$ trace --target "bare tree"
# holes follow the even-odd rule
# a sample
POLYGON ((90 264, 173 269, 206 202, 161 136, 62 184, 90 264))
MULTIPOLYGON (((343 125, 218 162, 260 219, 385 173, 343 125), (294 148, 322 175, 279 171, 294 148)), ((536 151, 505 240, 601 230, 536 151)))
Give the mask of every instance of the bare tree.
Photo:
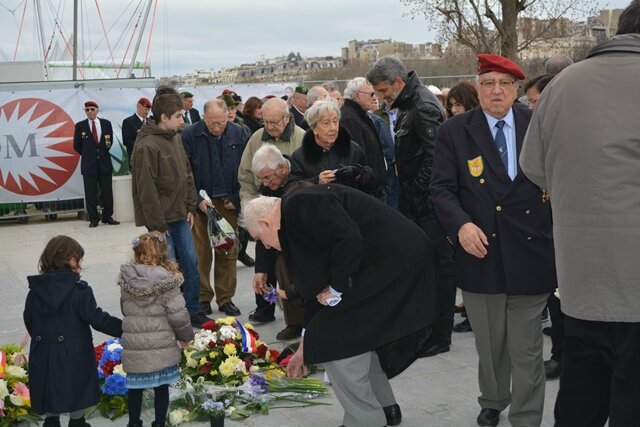
POLYGON ((474 52, 487 52, 498 53, 512 59, 517 59, 517 53, 537 41, 570 36, 570 31, 582 31, 577 26, 567 24, 578 19, 583 19, 594 13, 596 0, 422 0, 401 0, 402 3, 410 8, 409 16, 422 15, 430 25, 438 31, 440 41, 445 42, 454 41, 469 48, 474 52), (530 25, 522 31, 518 24, 522 22, 521 18, 530 18, 538 25, 530 25))

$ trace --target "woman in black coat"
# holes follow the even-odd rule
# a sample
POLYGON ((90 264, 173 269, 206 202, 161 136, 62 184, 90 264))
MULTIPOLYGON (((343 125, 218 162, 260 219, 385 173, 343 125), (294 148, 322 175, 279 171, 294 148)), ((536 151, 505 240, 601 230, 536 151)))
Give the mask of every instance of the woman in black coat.
MULTIPOLYGON (((72 413, 72 418, 68 426, 88 426, 82 416, 82 410, 98 404, 99 396, 97 369, 91 327, 106 334, 119 337, 122 333, 121 320, 111 316, 97 306, 92 290, 85 281, 80 280, 81 262, 85 251, 75 240, 67 236, 57 236, 49 241, 40 259, 39 268, 41 274, 28 277, 30 291, 27 296, 24 313, 24 321, 31 338, 29 372, 29 383, 32 409, 39 414, 72 413), (75 418, 73 413, 80 415, 75 418)), ((58 416, 45 419, 46 426, 60 426, 58 416)))
POLYGON ((334 100, 324 100, 315 102, 305 113, 305 119, 310 127, 303 138, 302 146, 292 154, 291 163, 292 175, 297 179, 305 179, 317 184, 326 184, 334 182, 356 188, 368 193, 376 189, 377 179, 372 169, 363 166, 366 162, 365 153, 359 145, 351 140, 349 133, 339 125, 341 112, 334 100))

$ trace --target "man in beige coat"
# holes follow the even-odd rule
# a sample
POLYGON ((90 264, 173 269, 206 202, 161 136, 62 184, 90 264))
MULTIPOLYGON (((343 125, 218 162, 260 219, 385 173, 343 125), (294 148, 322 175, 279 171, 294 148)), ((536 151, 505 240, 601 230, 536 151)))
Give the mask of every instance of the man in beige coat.
POLYGON ((555 411, 557 427, 576 426, 604 426, 608 417, 610 427, 640 425, 640 207, 640 121, 638 115, 640 55, 640 1, 634 0, 621 15, 616 36, 592 49, 585 60, 566 69, 547 86, 538 102, 525 139, 520 161, 522 169, 532 182, 548 190, 552 205, 553 228, 560 299, 565 318, 565 341, 559 390, 555 411))

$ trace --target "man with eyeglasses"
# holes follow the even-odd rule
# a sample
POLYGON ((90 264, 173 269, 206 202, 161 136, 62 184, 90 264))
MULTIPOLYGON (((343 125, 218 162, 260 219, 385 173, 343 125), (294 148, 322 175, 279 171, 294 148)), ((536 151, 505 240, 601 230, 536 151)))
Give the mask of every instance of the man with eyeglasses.
POLYGON ((480 54, 477 81, 480 106, 447 120, 440 127, 436 148, 431 187, 434 206, 447 237, 456 249, 456 267, 468 318, 473 329, 479 358, 478 378, 481 396, 477 399, 482 409, 476 420, 481 427, 498 425, 501 411, 510 406, 508 420, 513 426, 537 426, 541 424, 544 405, 545 377, 542 353, 543 347, 541 316, 549 294, 556 288, 556 279, 550 205, 542 190, 524 175, 518 165, 518 158, 531 116, 531 110, 515 105, 519 83, 525 76, 517 64, 506 58, 490 54, 480 54))
POLYGON ((240 207, 239 186, 237 174, 243 151, 249 136, 249 131, 243 127, 228 121, 228 106, 223 100, 215 99, 205 102, 202 120, 183 130, 182 140, 193 174, 196 191, 205 190, 211 199, 211 203, 198 195, 198 206, 192 231, 198 262, 200 277, 200 310, 206 314, 212 314, 211 300, 215 297, 219 310, 230 316, 236 316, 242 314, 231 298, 235 295, 237 281, 236 263, 238 254, 235 250, 227 254, 216 253, 214 264, 214 290, 211 285, 211 266, 213 257, 207 229, 208 220, 206 211, 213 206, 229 223, 237 231, 237 218, 240 207))
POLYGON ((414 71, 408 72, 402 62, 394 57, 387 56, 380 59, 367 74, 367 79, 372 85, 379 98, 392 109, 397 109, 394 131, 396 167, 400 192, 398 206, 399 211, 413 221, 427 234, 435 256, 437 301, 438 318, 432 326, 432 334, 420 353, 423 358, 450 351, 454 313, 455 295, 453 257, 452 247, 446 240, 433 207, 429 188, 437 134, 444 117, 441 106, 435 95, 424 86, 414 71))
POLYGON ((81 155, 81 172, 83 179, 86 209, 90 223, 89 227, 94 228, 98 226, 100 218, 104 224, 116 225, 120 223, 113 219, 112 165, 109 151, 113 142, 113 132, 111 122, 97 117, 99 110, 98 104, 93 101, 88 101, 83 104, 87 119, 76 123, 73 142, 75 151, 81 155), (100 217, 97 207, 98 203, 98 187, 100 190, 103 210, 100 217))
POLYGON ((364 77, 357 77, 349 81, 344 92, 344 103, 341 109, 340 125, 349 132, 351 139, 359 145, 365 153, 367 166, 372 168, 378 180, 378 188, 371 194, 386 204, 387 169, 381 141, 375 125, 368 113, 378 108, 374 90, 364 77))
MULTIPOLYGON (((271 98, 266 101, 262 108, 264 128, 259 129, 251 136, 243 153, 238 172, 238 178, 240 185, 240 197, 242 204, 257 196, 261 181, 252 171, 251 166, 254 154, 263 144, 270 143, 276 146, 283 155, 290 156, 301 146, 305 131, 296 125, 290 114, 287 102, 279 98, 271 98)), ((256 294, 256 311, 249 316, 249 320, 255 323, 266 323, 274 320, 275 307, 264 300, 261 295, 256 294)), ((275 285, 275 278, 271 275, 268 279, 270 284, 275 285)))

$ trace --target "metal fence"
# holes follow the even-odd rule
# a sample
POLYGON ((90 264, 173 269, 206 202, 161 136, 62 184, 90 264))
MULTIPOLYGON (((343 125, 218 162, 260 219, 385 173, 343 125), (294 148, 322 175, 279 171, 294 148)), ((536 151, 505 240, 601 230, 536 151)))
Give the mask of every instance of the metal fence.
MULTIPOLYGON (((428 85, 434 85, 440 88, 443 87, 451 87, 462 81, 469 80, 474 80, 476 76, 474 73, 470 75, 455 75, 433 76, 427 76, 419 77, 423 84, 428 85)), ((331 83, 337 87, 342 93, 351 79, 336 79, 334 80, 303 80, 300 84, 308 88, 326 83, 331 83)))
POLYGON ((39 202, 28 202, 6 203, 0 204, 0 224, 12 222, 25 223, 29 222, 29 219, 33 217, 42 216, 47 220, 56 220, 59 214, 74 214, 80 219, 86 219, 86 214, 84 208, 84 199, 73 199, 71 200, 59 200, 39 202))

